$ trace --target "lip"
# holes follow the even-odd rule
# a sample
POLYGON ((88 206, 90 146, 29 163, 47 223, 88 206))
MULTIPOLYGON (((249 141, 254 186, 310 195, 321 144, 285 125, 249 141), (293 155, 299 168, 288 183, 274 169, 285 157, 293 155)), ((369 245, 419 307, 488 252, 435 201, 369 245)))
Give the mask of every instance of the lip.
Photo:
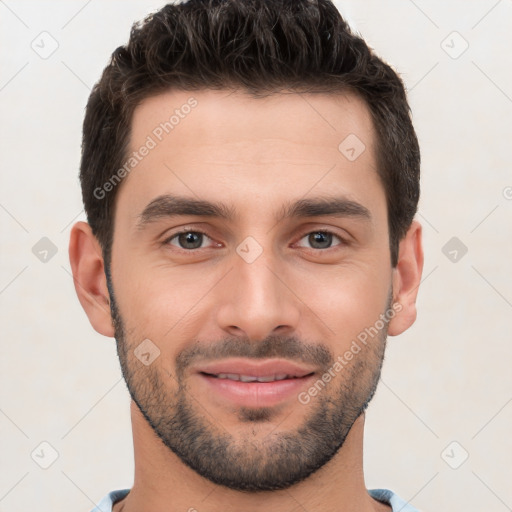
POLYGON ((237 406, 254 407, 270 407, 296 397, 302 390, 306 388, 315 376, 315 368, 300 365, 290 361, 279 359, 273 359, 257 362, 240 359, 231 359, 203 365, 197 369, 197 374, 206 388, 206 393, 212 393, 214 398, 220 398, 237 406), (255 377, 269 377, 286 374, 289 378, 268 382, 245 382, 216 377, 215 374, 236 374, 255 377))
POLYGON ((279 374, 285 374, 292 377, 300 378, 316 371, 316 368, 296 363, 288 360, 280 359, 269 359, 259 362, 249 360, 240 358, 233 358, 205 364, 198 367, 197 370, 200 373, 215 374, 241 374, 256 377, 267 377, 279 374))

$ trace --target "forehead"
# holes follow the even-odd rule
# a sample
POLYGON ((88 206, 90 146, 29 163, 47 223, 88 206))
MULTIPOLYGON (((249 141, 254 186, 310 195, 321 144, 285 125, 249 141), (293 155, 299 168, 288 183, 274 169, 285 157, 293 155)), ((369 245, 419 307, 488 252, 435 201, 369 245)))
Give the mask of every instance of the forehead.
POLYGON ((366 102, 353 93, 347 91, 335 94, 280 92, 261 98, 255 98, 243 91, 209 90, 195 91, 171 91, 145 99, 135 109, 132 120, 131 150, 135 149, 149 135, 158 142, 171 137, 176 144, 195 145, 199 141, 208 145, 214 145, 246 141, 244 137, 250 137, 252 144, 262 139, 301 144, 308 140, 313 145, 322 145, 337 155, 339 141, 350 133, 358 136, 370 150, 374 143, 373 122, 366 102))
POLYGON ((383 193, 376 169, 374 127, 368 107, 364 101, 352 93, 322 94, 284 92, 256 99, 243 92, 203 90, 199 91, 170 91, 144 100, 134 111, 128 156, 133 155, 120 193, 134 215, 156 197, 166 193, 179 194, 202 199, 226 199, 226 203, 248 206, 247 198, 262 201, 273 199, 277 201, 303 197, 311 190, 321 194, 336 192, 357 200, 372 190, 383 193))

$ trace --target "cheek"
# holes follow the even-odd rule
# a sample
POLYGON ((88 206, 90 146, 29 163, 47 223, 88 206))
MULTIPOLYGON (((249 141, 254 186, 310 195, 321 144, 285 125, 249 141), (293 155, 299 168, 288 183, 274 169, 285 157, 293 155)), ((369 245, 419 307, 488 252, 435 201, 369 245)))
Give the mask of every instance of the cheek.
MULTIPOLYGON (((173 266, 167 263, 149 263, 134 250, 130 257, 122 259, 118 251, 116 264, 113 268, 113 284, 120 313, 131 338, 151 339, 163 346, 170 344, 177 350, 198 336, 219 335, 215 312, 226 302, 237 296, 222 291, 224 286, 233 276, 223 279, 230 266, 230 262, 204 263, 195 265, 173 266)), ((364 329, 373 325, 386 306, 390 287, 391 271, 381 253, 366 251, 359 257, 348 258, 340 264, 324 265, 298 260, 294 263, 282 262, 280 274, 289 291, 277 285, 276 290, 284 289, 280 299, 290 301, 300 312, 300 324, 296 328, 313 339, 321 338, 328 342, 348 344, 364 329)))
POLYGON ((191 328, 201 311, 201 302, 219 279, 222 274, 207 268, 191 267, 187 269, 165 265, 139 265, 129 262, 117 264, 117 275, 113 277, 116 297, 120 312, 127 328, 133 330, 134 336, 151 338, 158 340, 168 339, 178 335, 182 338, 195 335, 191 328))
POLYGON ((316 325, 324 324, 327 328, 326 335, 340 343, 348 343, 366 328, 373 325, 387 306, 391 282, 391 273, 380 267, 374 261, 366 264, 332 267, 326 271, 307 274, 302 272, 300 279, 290 288, 299 290, 297 295, 302 298, 307 306, 305 313, 309 323, 316 325))

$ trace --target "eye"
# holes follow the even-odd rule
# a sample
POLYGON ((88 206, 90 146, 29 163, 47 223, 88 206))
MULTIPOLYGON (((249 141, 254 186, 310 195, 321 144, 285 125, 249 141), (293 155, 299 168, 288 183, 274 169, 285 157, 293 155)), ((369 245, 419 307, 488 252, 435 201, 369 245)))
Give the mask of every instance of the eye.
POLYGON ((200 231, 184 230, 171 236, 164 241, 164 244, 168 244, 176 246, 181 249, 188 250, 193 250, 203 248, 203 243, 205 239, 212 240, 206 234, 200 231), (173 241, 176 239, 175 243, 173 241))
MULTIPOLYGON (((214 242, 205 232, 187 229, 174 234, 166 239, 163 243, 171 245, 186 251, 192 251, 208 247, 207 241, 214 242)), ((325 250, 336 246, 345 244, 345 240, 338 235, 328 230, 319 230, 306 233, 300 240, 298 246, 309 248, 300 243, 300 241, 305 240, 310 244, 310 249, 317 250, 325 250), (336 239, 340 242, 333 246, 333 239, 336 239)), ((220 246, 223 244, 214 243, 209 246, 220 246)))
POLYGON ((308 243, 310 243, 312 247, 310 248, 317 250, 328 249, 332 247, 333 238, 337 238, 341 243, 335 245, 342 245, 345 241, 339 236, 332 232, 324 230, 319 230, 308 233, 300 239, 302 240, 306 239, 308 243))

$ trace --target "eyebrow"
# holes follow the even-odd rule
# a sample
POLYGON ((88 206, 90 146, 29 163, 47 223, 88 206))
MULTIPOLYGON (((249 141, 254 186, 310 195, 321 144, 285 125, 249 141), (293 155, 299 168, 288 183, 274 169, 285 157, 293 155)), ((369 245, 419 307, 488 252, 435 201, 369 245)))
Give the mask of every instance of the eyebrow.
MULTIPOLYGON (((230 221, 236 220, 238 216, 235 208, 223 203, 166 194, 157 197, 149 203, 138 217, 137 224, 137 229, 141 230, 149 224, 164 218, 180 216, 193 216, 224 219, 230 221)), ((369 222, 372 218, 370 211, 359 203, 343 197, 332 197, 328 196, 308 199, 301 199, 284 205, 274 220, 278 222, 290 218, 301 218, 327 216, 340 217, 355 217, 369 222)))

